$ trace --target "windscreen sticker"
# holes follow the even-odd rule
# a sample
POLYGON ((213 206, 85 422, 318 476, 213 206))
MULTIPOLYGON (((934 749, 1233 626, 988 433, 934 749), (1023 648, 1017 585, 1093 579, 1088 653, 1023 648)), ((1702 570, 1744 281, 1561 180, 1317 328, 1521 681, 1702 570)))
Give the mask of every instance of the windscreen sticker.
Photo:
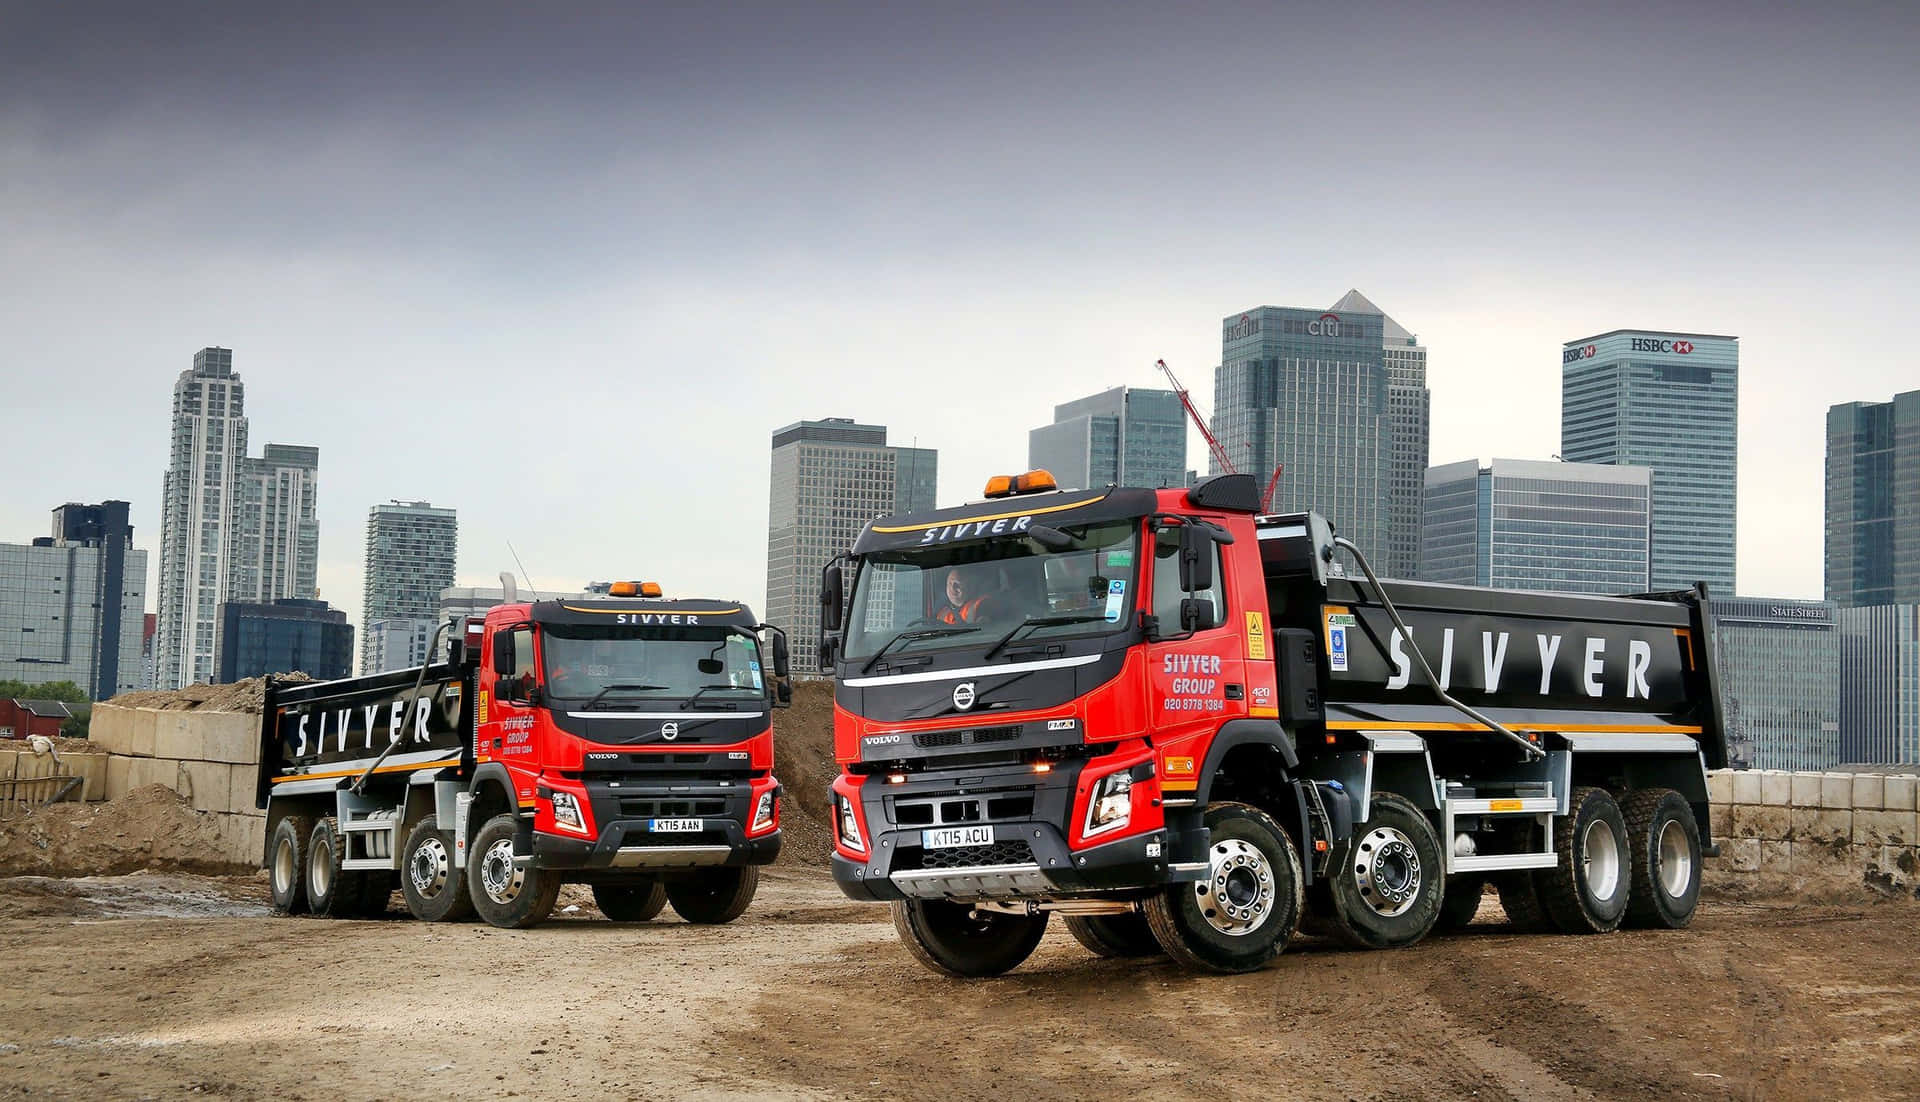
POLYGON ((763 690, 764 688, 762 673, 757 663, 750 667, 752 685, 755 690, 763 690))
POLYGON ((1120 619, 1125 600, 1125 596, 1127 584, 1124 579, 1114 579, 1109 582, 1104 618, 1106 622, 1117 623, 1120 619))
POLYGON ((1109 567, 1124 567, 1132 565, 1133 556, 1131 549, 1123 549, 1109 552, 1106 557, 1106 562, 1109 567))

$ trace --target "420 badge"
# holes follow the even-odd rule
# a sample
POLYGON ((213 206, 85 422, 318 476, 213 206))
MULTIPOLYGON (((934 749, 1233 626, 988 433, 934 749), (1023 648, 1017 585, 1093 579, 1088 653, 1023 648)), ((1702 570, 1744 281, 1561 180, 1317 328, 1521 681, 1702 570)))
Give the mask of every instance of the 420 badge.
POLYGON ((1327 651, 1330 671, 1335 672, 1344 672, 1348 670, 1348 631, 1357 626, 1357 617, 1350 613, 1329 612, 1326 616, 1327 628, 1327 651))

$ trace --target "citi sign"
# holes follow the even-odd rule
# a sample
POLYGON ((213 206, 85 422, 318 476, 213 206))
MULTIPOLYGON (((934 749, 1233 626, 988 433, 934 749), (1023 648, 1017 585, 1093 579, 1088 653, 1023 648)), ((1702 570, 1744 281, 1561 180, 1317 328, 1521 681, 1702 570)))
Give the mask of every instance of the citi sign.
POLYGON ((1690 354, 1694 349, 1692 342, 1685 340, 1668 340, 1649 338, 1631 338, 1631 350, 1635 352, 1655 352, 1685 354, 1690 354))
POLYGON ((1335 337, 1340 336, 1340 320, 1336 314, 1330 313, 1324 313, 1316 319, 1308 323, 1307 328, 1309 334, 1318 336, 1335 337))

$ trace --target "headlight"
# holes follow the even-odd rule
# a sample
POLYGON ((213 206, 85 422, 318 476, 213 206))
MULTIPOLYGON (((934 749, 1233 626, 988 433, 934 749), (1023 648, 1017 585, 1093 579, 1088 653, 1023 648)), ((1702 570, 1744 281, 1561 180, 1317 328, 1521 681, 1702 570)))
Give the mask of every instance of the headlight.
POLYGON ((1106 775, 1097 782, 1090 800, 1085 835, 1089 836, 1124 827, 1130 821, 1132 776, 1130 768, 1106 775))
POLYGON ((861 834, 852 801, 842 794, 836 793, 838 834, 840 842, 849 849, 859 852, 866 852, 866 846, 861 834))
POLYGON ((774 791, 770 790, 760 797, 756 807, 751 828, 752 832, 759 832, 772 826, 774 820, 776 804, 776 797, 774 791))
POLYGON ((555 792, 551 799, 556 825, 585 834, 584 818, 574 796, 565 792, 555 792))

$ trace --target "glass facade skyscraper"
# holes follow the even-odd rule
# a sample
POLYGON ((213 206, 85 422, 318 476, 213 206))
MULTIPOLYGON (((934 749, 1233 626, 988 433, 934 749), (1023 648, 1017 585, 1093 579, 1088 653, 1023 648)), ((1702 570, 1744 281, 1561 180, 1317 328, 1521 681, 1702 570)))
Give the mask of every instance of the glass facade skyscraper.
POLYGON ((34 685, 70 680, 96 701, 141 687, 147 552, 133 549, 127 502, 111 501, 95 505, 66 504, 53 510, 53 534, 25 544, 0 544, 0 677, 34 685))
POLYGON ((457 513, 453 508, 436 508, 426 501, 407 502, 397 501, 371 507, 367 525, 361 641, 361 673, 418 665, 426 660, 426 638, 417 646, 409 645, 405 663, 399 662, 397 648, 384 651, 377 663, 374 647, 386 634, 374 631, 377 621, 408 620, 426 624, 428 637, 436 625, 440 593, 454 583, 457 555, 457 513))
MULTIPOLYGON (((1382 315, 1268 306, 1223 318, 1223 354, 1216 371, 1211 429, 1238 471, 1253 475, 1264 487, 1277 466, 1284 466, 1269 507, 1276 512, 1314 510, 1323 514, 1379 568, 1386 562, 1393 435, 1382 315)), ((1211 473, 1221 473, 1216 460, 1210 463, 1211 473)))
POLYGON ((270 602, 228 602, 222 605, 221 661, 219 679, 222 684, 270 674, 304 672, 318 681, 349 677, 353 671, 353 628, 342 611, 332 609, 323 600, 283 599, 270 602))
POLYGON ((1647 468, 1502 459, 1494 459, 1487 468, 1472 460, 1433 467, 1426 472, 1423 534, 1419 578, 1426 581, 1536 591, 1615 595, 1646 591, 1649 567, 1649 490, 1651 475, 1647 468))
POLYGON ((1920 605, 1904 603, 1839 609, 1836 615, 1841 645, 1841 755, 1846 762, 1920 764, 1920 605))
POLYGON ((1113 485, 1155 488, 1185 486, 1186 420, 1183 406, 1173 391, 1120 387, 1055 406, 1053 424, 1030 430, 1028 467, 1049 470, 1062 488, 1097 488, 1113 485))
POLYGON ((1730 757, 1739 768, 1818 771, 1839 764, 1842 760, 1840 729, 1840 638, 1832 602, 1746 597, 1732 597, 1710 601, 1730 757))
POLYGON ((1825 500, 1825 591, 1827 598, 1844 607, 1920 602, 1920 391, 1909 391, 1883 403, 1849 403, 1832 406, 1828 412, 1825 500))
POLYGON ((1420 559, 1425 473, 1429 464, 1431 398, 1426 383, 1427 351, 1413 335, 1354 288, 1331 308, 1336 314, 1376 313, 1382 316, 1383 354, 1388 374, 1388 401, 1392 432, 1392 446, 1387 477, 1387 555, 1382 573, 1391 577, 1416 578, 1420 559))
POLYGON ((1725 595, 1735 593, 1737 485, 1738 337, 1635 330, 1617 330, 1567 343, 1563 348, 1561 457, 1569 462, 1644 466, 1652 469, 1652 589, 1684 589, 1699 579, 1725 595))
POLYGON ((877 515, 933 508, 937 490, 938 450, 888 446, 886 426, 858 424, 849 419, 832 418, 790 424, 772 433, 766 622, 782 625, 790 638, 792 669, 803 674, 819 673, 817 647, 821 570, 831 558, 847 550, 863 526, 877 515))

